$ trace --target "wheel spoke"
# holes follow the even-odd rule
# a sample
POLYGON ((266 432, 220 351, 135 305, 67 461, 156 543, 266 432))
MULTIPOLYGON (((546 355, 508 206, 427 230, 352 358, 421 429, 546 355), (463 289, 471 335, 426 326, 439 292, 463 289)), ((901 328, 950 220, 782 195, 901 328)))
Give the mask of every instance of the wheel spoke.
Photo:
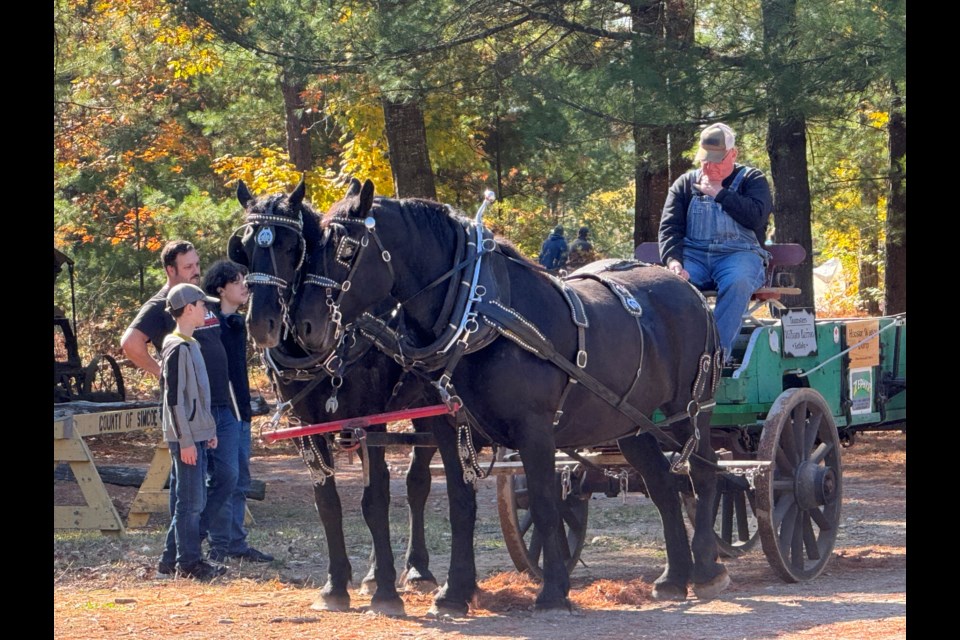
POLYGON ((822 532, 833 530, 833 525, 827 517, 825 513, 818 508, 814 508, 809 511, 809 515, 822 532))
MULTIPOLYGON (((566 531, 567 535, 559 535, 560 549, 561 556, 565 561, 570 559, 572 555, 569 538, 569 532, 566 531)), ((564 533, 562 529, 560 533, 564 533)))
POLYGON ((533 523, 532 515, 530 511, 526 511, 523 516, 518 523, 521 537, 525 537, 533 523))
POLYGON ((803 512, 795 509, 790 520, 790 564, 796 568, 802 570, 805 563, 805 559, 803 553, 803 537, 802 532, 803 526, 802 522, 803 518, 803 512))
POLYGON ((783 475, 792 476, 794 475, 796 466, 794 462, 782 448, 778 448, 776 452, 775 459, 777 465, 780 469, 783 475))
POLYGON ((562 521, 572 530, 579 531, 582 526, 582 523, 577 510, 564 503, 561 516, 562 521))
POLYGON ((531 536, 527 554, 531 564, 539 566, 542 553, 543 539, 538 529, 534 527, 531 536))
POLYGON ((804 447, 803 451, 805 456, 814 448, 819 431, 823 418, 822 412, 812 411, 810 418, 805 430, 804 447))
POLYGON ((750 535, 747 511, 746 496, 746 492, 739 492, 735 497, 734 503, 738 529, 738 537, 741 542, 749 541, 750 535))
POLYGON ((795 508, 796 502, 795 497, 792 493, 788 493, 781 496, 778 502, 776 503, 772 517, 773 524, 775 529, 789 526, 784 521, 785 517, 792 508, 795 508))
POLYGON ((832 442, 823 440, 811 454, 810 461, 817 464, 821 463, 834 448, 832 442))
POLYGON ((775 480, 772 485, 774 492, 792 491, 794 487, 794 483, 792 479, 782 479, 778 480, 775 480))
POLYGON ((790 461, 791 467, 795 467, 801 460, 799 451, 796 439, 799 432, 796 425, 797 420, 799 415, 801 420, 805 421, 806 413, 806 402, 795 408, 790 413, 782 428, 780 438, 780 447, 790 461))
MULTIPOLYGON (((806 550, 807 558, 815 561, 821 558, 816 534, 811 521, 811 512, 805 511, 802 515, 802 533, 804 546, 806 550)), ((811 511, 819 512, 816 508, 811 511)))

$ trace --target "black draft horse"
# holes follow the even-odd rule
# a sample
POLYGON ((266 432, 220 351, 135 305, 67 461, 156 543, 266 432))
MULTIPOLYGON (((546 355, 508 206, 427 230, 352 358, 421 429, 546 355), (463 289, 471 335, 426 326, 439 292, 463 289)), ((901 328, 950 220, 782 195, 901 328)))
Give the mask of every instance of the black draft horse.
POLYGON ((575 326, 575 305, 553 280, 502 239, 472 239, 477 227, 439 203, 417 199, 375 198, 372 182, 353 181, 346 196, 324 215, 325 236, 316 256, 321 274, 332 286, 306 288, 298 300, 299 316, 313 318, 299 333, 309 350, 335 349, 346 327, 387 300, 400 301, 408 350, 416 350, 446 336, 460 323, 468 332, 456 334, 467 346, 445 370, 439 382, 459 396, 492 441, 519 451, 527 481, 534 526, 543 533, 543 584, 534 604, 538 610, 569 609, 569 576, 562 557, 555 471, 555 451, 617 441, 627 461, 639 471, 663 522, 668 564, 655 583, 654 596, 663 599, 685 599, 689 583, 699 598, 713 598, 730 583, 725 567, 719 563, 711 509, 697 509, 692 543, 684 526, 677 480, 658 440, 666 438, 670 447, 688 443, 690 477, 699 503, 712 506, 716 490, 716 455, 709 442, 710 399, 719 375, 715 322, 700 293, 667 270, 637 263, 604 261, 585 267, 613 285, 588 277, 570 279, 586 314, 586 327, 575 326), (471 290, 474 316, 440 317, 451 308, 445 287, 436 285, 457 271, 462 233, 476 246, 483 245, 482 287, 471 290), (649 417, 657 408, 672 418, 666 433, 648 429, 638 434, 638 418, 630 419, 614 405, 630 407, 649 417), (574 381, 575 366, 605 387, 607 398, 574 381), (500 335, 473 352, 467 344, 493 326, 500 335), (546 357, 547 351, 566 359, 568 369, 546 357))
MULTIPOLYGON (((276 377, 281 401, 293 401, 293 412, 302 423, 319 423, 338 417, 351 417, 378 413, 398 407, 387 406, 390 399, 401 406, 437 403, 436 393, 406 378, 399 396, 395 394, 403 372, 398 364, 360 339, 344 356, 345 375, 338 377, 336 392, 332 378, 322 365, 330 352, 315 354, 303 351, 291 330, 290 308, 296 305, 295 289, 300 281, 305 255, 320 242, 320 216, 304 201, 305 187, 303 180, 292 193, 253 197, 241 180, 238 186, 238 198, 245 211, 244 234, 230 239, 229 257, 248 267, 251 292, 247 321, 249 334, 283 371, 276 377), (337 397, 335 416, 325 409, 328 399, 337 397), (316 384, 311 376, 324 377, 316 384)), ((451 504, 452 552, 450 574, 458 578, 441 588, 430 613, 462 615, 475 588, 475 569, 472 542, 476 508, 473 488, 463 482, 456 451, 455 435, 446 417, 413 419, 416 432, 434 432, 443 456, 451 504)), ((314 479, 315 504, 323 526, 329 550, 328 578, 313 609, 348 610, 351 603, 347 588, 353 578, 343 533, 342 508, 334 476, 330 475, 333 463, 328 439, 320 434, 294 439, 314 479)), ((402 616, 404 605, 396 590, 396 575, 389 535, 389 475, 382 446, 368 448, 369 483, 363 491, 362 511, 374 541, 370 568, 362 587, 373 593, 371 608, 379 612, 402 616)), ((430 570, 424 532, 424 511, 431 484, 429 465, 436 448, 416 446, 406 477, 409 518, 409 538, 403 580, 419 591, 432 591, 438 584, 430 570)), ((385 425, 374 425, 369 431, 386 431, 385 425)))

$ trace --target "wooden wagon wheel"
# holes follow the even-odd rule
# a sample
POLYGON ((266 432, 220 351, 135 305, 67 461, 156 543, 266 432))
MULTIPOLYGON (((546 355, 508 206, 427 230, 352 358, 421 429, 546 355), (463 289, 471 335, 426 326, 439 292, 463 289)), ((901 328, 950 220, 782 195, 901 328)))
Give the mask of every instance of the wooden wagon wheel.
POLYGON ((125 400, 125 392, 121 370, 115 359, 111 355, 102 354, 96 356, 84 370, 83 380, 81 389, 82 399, 95 402, 119 402, 125 400))
POLYGON ((813 579, 823 571, 832 554, 840 520, 842 490, 841 451, 838 434, 829 406, 816 390, 805 388, 795 388, 784 391, 773 404, 764 424, 758 451, 758 459, 772 461, 769 470, 760 474, 756 480, 757 514, 762 547, 773 569, 788 583, 813 579))
MULTIPOLYGON (((542 540, 532 522, 525 474, 503 474, 497 477, 498 508, 501 527, 508 551, 518 571, 525 572, 538 579, 542 579, 542 540)), ((561 532, 561 548, 568 572, 572 572, 578 562, 585 542, 590 494, 581 492, 579 484, 583 474, 579 467, 571 475, 572 490, 560 504, 561 532)), ((519 460, 515 452, 505 456, 502 447, 498 452, 498 459, 519 460)), ((558 471, 557 480, 559 485, 560 475, 558 471)))

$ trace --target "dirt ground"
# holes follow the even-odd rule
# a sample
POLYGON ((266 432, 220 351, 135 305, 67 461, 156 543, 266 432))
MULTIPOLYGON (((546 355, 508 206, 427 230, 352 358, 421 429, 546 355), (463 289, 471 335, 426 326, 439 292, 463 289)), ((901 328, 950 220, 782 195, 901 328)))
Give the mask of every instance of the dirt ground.
MULTIPOLYGON (((54 632, 56 638, 236 638, 292 640, 302 638, 445 639, 449 638, 555 640, 597 638, 743 639, 778 638, 879 640, 906 637, 906 436, 902 432, 860 434, 855 445, 843 451, 843 519, 833 556, 823 573, 812 581, 787 585, 773 572, 759 546, 742 558, 725 560, 733 584, 713 601, 657 602, 649 598, 651 582, 661 573, 664 556, 658 518, 649 500, 638 494, 623 499, 594 496, 590 503, 590 525, 581 562, 571 575, 574 613, 534 614, 531 609, 537 585, 516 572, 502 541, 498 518, 495 479, 481 481, 478 493, 477 559, 481 590, 469 617, 437 620, 424 616, 431 603, 430 594, 403 593, 407 616, 393 619, 366 611, 370 598, 352 590, 352 611, 340 614, 309 609, 326 577, 325 545, 313 506, 310 480, 292 445, 254 446, 253 476, 267 482, 266 500, 249 502, 256 522, 250 526, 250 541, 278 557, 268 565, 230 565, 228 576, 208 584, 157 577, 155 569, 168 519, 155 514, 147 528, 130 530, 120 538, 102 536, 97 532, 54 532, 54 632)), ((369 538, 359 524, 360 465, 339 460, 337 474, 346 516, 353 519, 350 552, 356 584, 366 572, 369 538)), ((98 464, 145 465, 153 450, 149 438, 130 435, 88 439, 98 464)), ((399 571, 405 546, 404 455, 391 454, 394 549, 399 571)), ((445 523, 446 499, 442 476, 435 478, 427 510, 434 523, 445 523)), ((441 581, 446 577, 445 532, 439 531, 430 567, 441 581)), ((69 504, 80 495, 75 483, 55 480, 55 504, 69 504)), ((107 486, 119 512, 125 516, 136 489, 107 486)))

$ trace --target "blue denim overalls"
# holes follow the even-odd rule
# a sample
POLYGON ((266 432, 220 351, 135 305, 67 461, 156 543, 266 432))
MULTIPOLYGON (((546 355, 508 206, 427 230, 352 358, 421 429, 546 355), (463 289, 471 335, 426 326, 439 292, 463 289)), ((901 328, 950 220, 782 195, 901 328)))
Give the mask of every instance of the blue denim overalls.
MULTIPOLYGON (((765 282, 765 264, 769 258, 769 253, 761 247, 755 233, 737 222, 712 197, 695 190, 687 211, 683 266, 689 272, 691 283, 701 289, 716 289, 718 293, 714 313, 726 359, 730 358, 732 344, 740 328, 742 316, 747 308, 752 293, 765 282)), ((747 171, 747 167, 741 167, 728 189, 737 192, 747 171)), ((702 170, 695 170, 694 183, 700 182, 702 170)))

